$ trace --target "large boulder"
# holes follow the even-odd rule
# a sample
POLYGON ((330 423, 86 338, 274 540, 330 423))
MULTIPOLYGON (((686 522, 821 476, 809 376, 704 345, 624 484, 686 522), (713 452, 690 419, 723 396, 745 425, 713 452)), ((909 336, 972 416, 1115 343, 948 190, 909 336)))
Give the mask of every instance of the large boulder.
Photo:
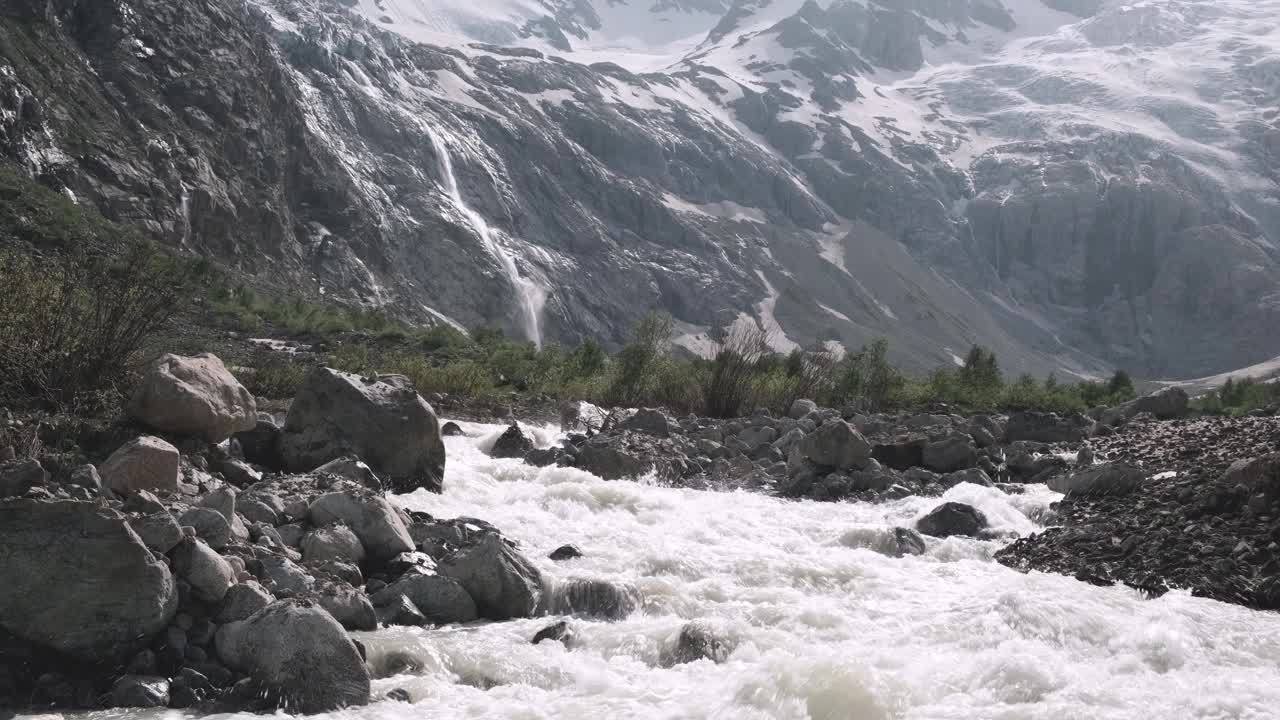
POLYGON ((145 371, 128 405, 129 415, 147 425, 162 432, 200 437, 210 442, 221 442, 235 433, 254 429, 257 421, 256 403, 254 397, 227 369, 219 358, 207 353, 192 358, 169 354, 162 356, 145 371))
POLYGON ((149 550, 119 514, 90 502, 19 500, 0 501, 0 625, 18 637, 77 658, 93 661, 115 660, 128 655, 169 623, 177 609, 178 599, 175 581, 166 565, 149 550))
POLYGON ((26 494, 31 488, 44 485, 49 481, 50 475, 36 459, 22 459, 0 463, 0 498, 7 497, 17 497, 26 494))
POLYGON ((1103 463, 1084 467, 1069 473, 1058 474, 1048 479, 1046 483, 1051 490, 1071 496, 1126 495, 1138 490, 1146 480, 1147 474, 1142 470, 1131 465, 1120 463, 1103 463))
POLYGON ((835 420, 826 423, 804 437, 796 446, 800 455, 817 465, 840 470, 863 467, 872 454, 872 446, 853 426, 842 420, 835 420))
POLYGON ((982 512, 970 505, 954 502, 947 502, 933 510, 917 521, 917 529, 923 534, 935 537, 965 536, 976 537, 989 526, 988 520, 982 512))
POLYGON ((924 462, 923 458, 925 446, 929 444, 929 438, 921 433, 894 437, 890 441, 877 444, 873 447, 872 454, 873 458, 884 465, 897 470, 903 471, 915 467, 922 466, 924 462))
POLYGON ((619 424, 618 429, 625 430, 630 430, 658 437, 669 437, 675 424, 665 412, 659 409, 646 408, 639 410, 619 424))
POLYGON ((325 610, 307 603, 287 600, 275 602, 244 620, 225 624, 216 634, 216 648, 219 659, 231 668, 249 673, 252 680, 278 700, 279 704, 293 712, 316 713, 367 704, 370 698, 370 676, 360 653, 341 625, 325 610))
POLYGON ((404 574, 390 585, 374 593, 370 598, 377 607, 387 607, 395 605, 400 597, 407 598, 427 621, 438 624, 464 623, 476 620, 479 616, 475 601, 457 579, 420 571, 413 571, 404 574))
POLYGON ((798 399, 793 401, 789 410, 788 416, 793 419, 799 420, 818 410, 818 404, 812 400, 806 399, 798 399))
POLYGON ((507 544, 500 535, 490 533, 484 535, 474 544, 455 551, 439 561, 438 570, 441 575, 456 579, 475 601, 479 613, 488 619, 499 620, 532 616, 538 607, 543 587, 541 573, 532 563, 507 544))
POLYGON ((351 490, 334 492, 323 495, 313 501, 308 508, 308 518, 315 527, 323 527, 340 522, 349 528, 359 540, 366 554, 376 560, 388 560, 403 552, 414 551, 414 543, 400 515, 386 499, 372 492, 351 490))
POLYGON ((407 492, 420 488, 441 492, 445 462, 445 450, 436 416, 430 405, 418 395, 407 378, 395 374, 368 379, 320 366, 309 375, 292 403, 280 436, 280 454, 285 465, 290 471, 304 472, 351 453, 368 462, 395 492, 407 492))
POLYGON ((555 589, 551 607, 552 612, 560 614, 574 614, 609 620, 623 620, 639 608, 641 597, 638 589, 633 586, 595 579, 570 579, 555 589))
POLYGON ((1078 414, 1060 416, 1055 413, 1047 413, 1031 411, 1013 412, 1009 417, 1005 427, 1005 442, 1031 441, 1042 443, 1079 443, 1092 434, 1094 423, 1088 417, 1078 414))
POLYGON ((1189 405, 1189 396, 1181 387, 1168 387, 1110 409, 1103 413, 1101 421, 1106 425, 1114 425, 1143 413, 1148 413, 1159 419, 1170 419, 1185 415, 1189 405))
POLYGON ((122 495, 128 495, 141 491, 162 491, 171 492, 178 489, 180 468, 180 452, 171 444, 154 436, 142 436, 124 444, 99 466, 99 474, 106 487, 122 495))
POLYGON ((922 460, 925 467, 936 472, 948 473, 973 467, 977 461, 977 450, 971 439, 966 436, 953 435, 928 444, 923 448, 922 460))
POLYGON ((1242 484, 1250 493, 1262 493, 1274 496, 1280 496, 1280 453, 1272 453, 1256 458, 1237 461, 1230 466, 1223 476, 1221 484, 1231 489, 1242 484))
POLYGON ((365 552, 360 540, 350 529, 343 525, 333 525, 314 529, 302 538, 300 545, 304 561, 308 563, 323 563, 329 561, 336 561, 358 565, 364 560, 365 552))

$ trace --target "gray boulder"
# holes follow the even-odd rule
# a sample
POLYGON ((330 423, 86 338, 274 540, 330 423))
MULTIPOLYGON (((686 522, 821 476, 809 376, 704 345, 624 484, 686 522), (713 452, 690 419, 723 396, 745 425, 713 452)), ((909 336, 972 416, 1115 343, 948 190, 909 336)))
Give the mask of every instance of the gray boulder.
POLYGON ((793 419, 799 420, 818 410, 818 406, 813 400, 803 399, 796 399, 792 404, 789 410, 788 416, 793 419))
POLYGON ((158 512, 128 519, 129 525, 149 549, 161 554, 166 554, 171 550, 182 540, 183 536, 180 526, 169 512, 158 512))
POLYGON ((349 480, 372 490, 379 491, 384 487, 382 481, 368 465, 355 456, 345 456, 326 463, 313 471, 312 474, 325 474, 349 480))
POLYGON ((308 596, 337 620, 347 631, 371 631, 377 629, 378 617, 368 597, 345 581, 325 581, 317 584, 317 586, 308 596))
POLYGON ((635 414, 624 420, 618 427, 622 430, 630 430, 658 437, 666 437, 670 436, 675 425, 669 416, 663 411, 659 409, 647 409, 639 409, 635 414))
POLYGON ((1233 488, 1242 484, 1251 493, 1262 493, 1274 496, 1280 496, 1280 453, 1272 453, 1261 457, 1237 461, 1231 465, 1224 474, 1221 483, 1224 487, 1233 488))
POLYGON ((230 587, 224 597, 215 619, 218 624, 225 624, 245 619, 274 602, 276 598, 258 583, 250 581, 236 584, 230 587))
POLYGON ((18 637, 77 658, 93 661, 118 659, 127 656, 168 624, 177 610, 177 588, 169 569, 147 548, 119 514, 90 502, 18 500, 0 501, 0 609, 0 625, 18 637))
POLYGON ((670 665, 684 664, 706 659, 718 664, 725 662, 735 648, 735 644, 726 636, 705 623, 694 621, 682 626, 669 660, 663 664, 670 665))
POLYGON ((971 439, 957 434, 937 441, 929 443, 923 448, 922 461, 924 466, 931 470, 942 473, 948 473, 972 467, 977 463, 977 450, 971 439))
POLYGON ((862 467, 871 456, 872 447, 864 437, 848 423, 840 419, 825 423, 804 437, 796 446, 801 456, 817 465, 841 470, 862 467))
POLYGON ((1050 489, 1071 496, 1126 495, 1138 490, 1146 480, 1147 474, 1142 470, 1133 466, 1121 463, 1103 463, 1086 466, 1069 473, 1059 474, 1049 478, 1046 483, 1050 489))
POLYGON ((316 713, 367 704, 370 698, 370 678, 363 658, 340 624, 327 612, 319 607, 289 600, 275 602, 244 620, 223 625, 216 634, 216 648, 219 659, 230 668, 249 673, 253 681, 279 698, 281 705, 293 712, 316 713))
POLYGON ((321 366, 310 374, 291 405, 280 439, 280 450, 284 464, 290 471, 305 472, 352 453, 364 460, 397 492, 408 492, 421 487, 438 493, 441 489, 445 463, 445 450, 436 416, 430 405, 418 395, 407 378, 393 374, 370 380, 321 366))
POLYGON ((518 424, 513 423, 496 439, 489 453, 492 458, 522 458, 534 448, 533 441, 524 434, 518 424))
POLYGON ((145 371, 128 405, 130 416, 159 431, 199 437, 215 443, 225 440, 235 433, 254 429, 257 419, 255 398, 227 369, 219 358, 208 353, 192 357, 184 357, 170 354, 162 356, 145 371))
POLYGON ((79 486, 87 489, 96 494, 100 493, 103 487, 102 481, 99 473, 96 467, 91 464, 85 464, 74 468, 69 474, 67 481, 70 484, 79 486))
POLYGON ((951 488, 963 483, 968 483, 986 487, 990 487, 994 484, 991 478, 984 470, 977 468, 969 468, 950 473, 940 478, 940 484, 945 488, 951 488))
POLYGON ((223 514, 216 510, 205 507, 196 507, 184 512, 179 519, 180 525, 195 528, 198 537, 215 550, 219 550, 225 547, 233 538, 233 534, 231 524, 223 514))
POLYGON ((268 493, 248 494, 240 496, 237 500, 237 510, 246 520, 256 523, 261 523, 273 527, 281 525, 285 507, 284 503, 278 496, 268 493))
POLYGON ((1085 416, 1077 414, 1060 417, 1058 414, 1029 411, 1011 413, 1005 426, 1005 442, 1030 441, 1044 443, 1079 443, 1092 434, 1094 422, 1085 416))
POLYGON ((377 560, 386 560, 394 557, 400 553, 414 550, 414 543, 401 516, 386 499, 376 494, 352 490, 329 493, 314 500, 308 508, 308 517, 313 526, 322 527, 337 523, 343 523, 354 533, 369 556, 377 560))
POLYGON ((954 502, 947 502, 933 510, 917 521, 917 529, 923 534, 935 537, 965 536, 976 537, 989 526, 988 520, 983 513, 970 505, 954 502))
POLYGON ((535 566, 511 547, 498 534, 485 534, 474 544, 455 551, 439 561, 438 571, 442 575, 456 579, 474 600, 481 616, 494 620, 501 620, 532 616, 538 607, 543 587, 541 574, 535 566))
POLYGON ((126 443, 114 452, 98 469, 105 487, 122 495, 128 495, 142 490, 172 492, 178 489, 180 465, 180 454, 177 448, 162 439, 150 436, 142 436, 126 443))
POLYGON ((397 598, 403 597, 408 599, 427 621, 438 624, 466 623, 478 619, 479 613, 475 601, 457 579, 445 576, 413 571, 403 575, 389 586, 373 594, 370 598, 376 606, 383 607, 394 605, 397 598))
POLYGON ((635 479, 655 470, 654 460, 641 453, 621 449, 607 443, 590 442, 583 445, 576 458, 576 467, 596 475, 605 480, 635 479))
POLYGON ((261 570, 261 579, 265 587, 276 596, 282 598, 302 596, 309 592, 315 586, 315 579, 301 567, 288 558, 275 555, 269 555, 259 558, 261 570))
POLYGON ((31 488, 45 485, 49 481, 50 475, 36 459, 22 459, 0 463, 0 498, 9 497, 19 497, 26 494, 31 488))
POLYGON ((364 560, 365 552, 361 542, 351 530, 343 525, 332 525, 312 530, 303 537, 300 544, 304 562, 311 564, 334 560, 358 565, 364 560))
POLYGON ((207 603, 218 603, 222 601, 230 587, 236 583, 236 575, 229 563, 206 544, 195 538, 186 538, 174 548, 172 555, 173 571, 191 586, 193 594, 200 600, 207 603))
POLYGON ((1185 390, 1179 387, 1168 387, 1110 409, 1102 414, 1101 422, 1105 425, 1115 425, 1147 412, 1158 419, 1170 419, 1180 417, 1186 414, 1189 406, 1189 397, 1185 390))

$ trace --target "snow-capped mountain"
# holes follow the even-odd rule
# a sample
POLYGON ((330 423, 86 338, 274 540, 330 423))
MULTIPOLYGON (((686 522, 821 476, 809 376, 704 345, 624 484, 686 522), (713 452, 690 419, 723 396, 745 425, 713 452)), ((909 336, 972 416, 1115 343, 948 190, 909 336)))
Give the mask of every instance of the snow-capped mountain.
POLYGON ((2 7, 0 146, 38 177, 174 243, 328 294, 468 327, 494 323, 535 339, 570 341, 590 335, 618 342, 637 316, 656 306, 677 317, 679 344, 700 353, 718 327, 747 322, 772 331, 775 346, 856 345, 886 335, 899 361, 921 370, 952 361, 974 342, 993 347, 1009 369, 1090 375, 1121 365, 1148 376, 1204 376, 1270 359, 1280 348, 1280 243, 1280 0, 470 0, 195 0, 178 10, 159 0, 4 0, 2 7))

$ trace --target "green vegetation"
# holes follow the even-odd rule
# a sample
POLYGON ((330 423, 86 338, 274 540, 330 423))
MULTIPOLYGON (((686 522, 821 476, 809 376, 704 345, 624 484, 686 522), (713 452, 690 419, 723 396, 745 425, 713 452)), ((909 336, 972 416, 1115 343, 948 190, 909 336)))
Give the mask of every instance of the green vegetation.
POLYGON ((1234 416, 1247 415, 1252 412, 1280 405, 1280 376, 1274 376, 1266 380, 1259 380, 1252 377, 1246 377, 1242 379, 1229 378, 1220 388, 1192 401, 1192 408, 1207 413, 1234 416))
POLYGON ((114 404, 135 353, 177 314, 200 296, 210 270, 206 264, 174 257, 139 237, 132 229, 109 222, 96 213, 79 207, 67 198, 6 170, 0 170, 0 317, 0 404, 94 407, 114 404))

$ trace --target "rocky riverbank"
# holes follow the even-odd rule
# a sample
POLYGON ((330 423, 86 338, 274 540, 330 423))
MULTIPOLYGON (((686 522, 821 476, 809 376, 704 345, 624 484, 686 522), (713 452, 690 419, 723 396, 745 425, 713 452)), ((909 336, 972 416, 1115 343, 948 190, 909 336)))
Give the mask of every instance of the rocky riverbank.
POLYGON ((128 406, 133 425, 26 424, 9 418, 0 444, 0 612, 0 708, 170 707, 208 712, 276 709, 310 713, 370 702, 373 670, 347 631, 372 630, 382 625, 427 625, 528 617, 564 606, 570 613, 616 617, 636 609, 635 595, 603 583, 553 589, 510 539, 481 519, 440 520, 394 506, 383 491, 441 490, 445 456, 433 408, 399 377, 362 378, 322 368, 312 371, 283 421, 263 412, 215 356, 163 357, 149 370, 128 406), (147 433, 126 439, 106 457, 95 457, 134 427, 147 433))

